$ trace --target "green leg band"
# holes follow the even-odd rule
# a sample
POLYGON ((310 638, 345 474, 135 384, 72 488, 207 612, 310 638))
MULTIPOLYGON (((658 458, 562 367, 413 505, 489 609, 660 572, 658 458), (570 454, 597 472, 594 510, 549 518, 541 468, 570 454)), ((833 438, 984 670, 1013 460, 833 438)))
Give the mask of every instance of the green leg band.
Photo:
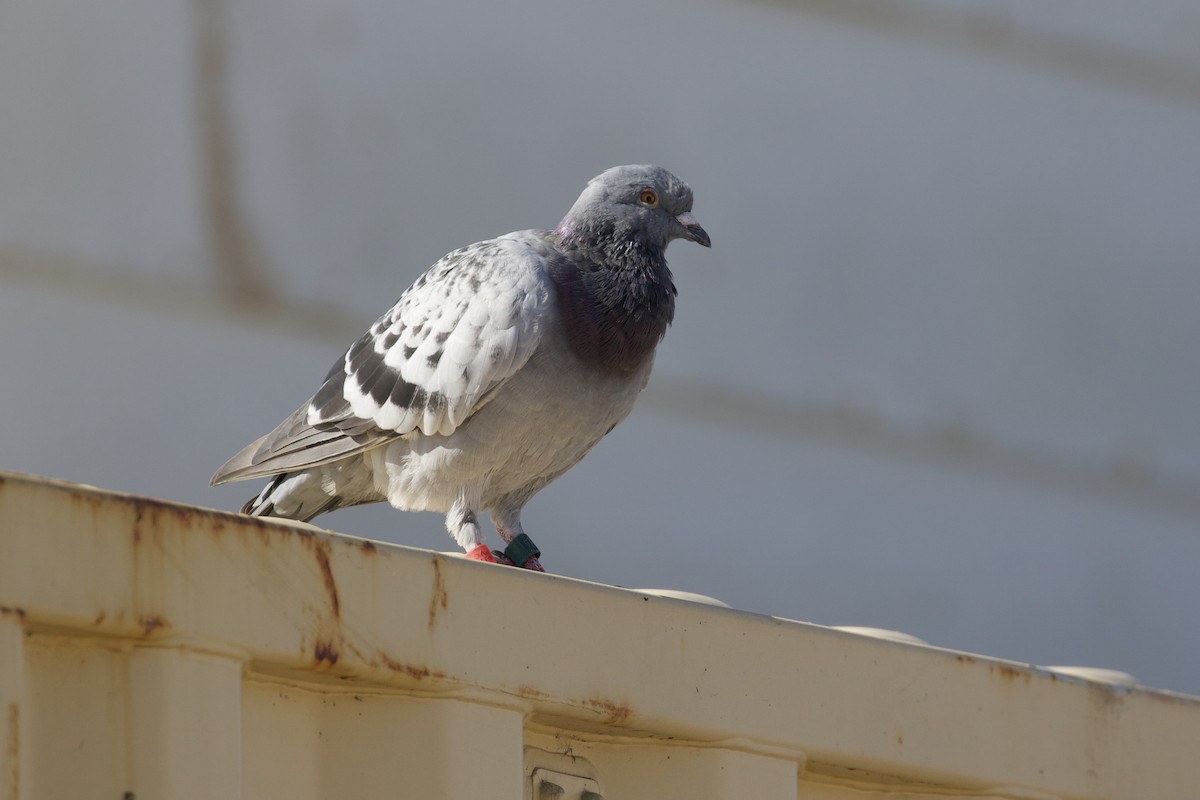
POLYGON ((540 557, 541 552, 529 537, 524 533, 520 533, 509 542, 503 552, 515 565, 522 566, 532 557, 540 557))

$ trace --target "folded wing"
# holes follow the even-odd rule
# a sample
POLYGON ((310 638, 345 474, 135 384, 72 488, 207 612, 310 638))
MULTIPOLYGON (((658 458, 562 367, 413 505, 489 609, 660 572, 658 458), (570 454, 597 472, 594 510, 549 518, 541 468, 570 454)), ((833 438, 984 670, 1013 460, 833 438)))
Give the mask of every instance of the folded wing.
POLYGON ((528 361, 540 341, 552 294, 544 260, 552 254, 538 233, 522 231, 452 252, 433 265, 333 366, 316 395, 269 434, 246 447, 215 473, 214 484, 307 468, 343 458, 401 436, 450 435, 528 361))

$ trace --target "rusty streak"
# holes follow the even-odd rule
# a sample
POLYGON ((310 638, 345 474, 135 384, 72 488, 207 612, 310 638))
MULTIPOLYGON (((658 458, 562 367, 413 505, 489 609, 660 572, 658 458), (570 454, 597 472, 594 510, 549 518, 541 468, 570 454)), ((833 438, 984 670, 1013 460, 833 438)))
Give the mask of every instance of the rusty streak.
MULTIPOLYGON (((131 534, 135 545, 140 544, 146 531, 155 532, 161 529, 177 526, 186 529, 194 529, 199 519, 212 520, 212 516, 202 512, 199 516, 194 508, 143 497, 134 496, 127 499, 134 514, 131 534), (162 519, 165 516, 171 519, 171 525, 164 525, 162 519)), ((76 494, 73 499, 96 506, 105 501, 103 495, 84 494, 76 494)))
POLYGON ((314 649, 314 660, 318 666, 334 666, 341 656, 333 642, 323 641, 316 641, 314 649))
POLYGON ((547 693, 542 691, 534 687, 522 684, 516 689, 518 695, 524 698, 533 699, 546 699, 551 696, 547 693))
POLYGON ((1013 667, 1006 664, 1000 664, 996 665, 988 665, 989 673, 997 673, 1003 678, 1014 681, 1019 678, 1024 678, 1025 682, 1029 683, 1032 677, 1030 672, 1013 667))
POLYGON ((445 587, 440 567, 440 557, 434 555, 433 560, 434 579, 428 614, 428 628, 431 632, 435 625, 439 607, 444 610, 448 607, 448 594, 445 587))
POLYGON ((611 701, 600 698, 590 698, 584 701, 586 705, 595 710, 607 714, 605 723, 611 725, 619 725, 627 721, 632 715, 632 709, 625 705, 615 703, 611 701))
POLYGON ((336 582, 332 571, 330 559, 331 544, 327 540, 314 537, 309 540, 313 547, 315 556, 330 603, 334 618, 340 618, 340 600, 336 582))
POLYGON ((423 665, 407 664, 396 660, 381 651, 379 657, 383 665, 392 672, 405 674, 417 680, 429 678, 440 680, 448 677, 444 671, 434 671, 423 665))

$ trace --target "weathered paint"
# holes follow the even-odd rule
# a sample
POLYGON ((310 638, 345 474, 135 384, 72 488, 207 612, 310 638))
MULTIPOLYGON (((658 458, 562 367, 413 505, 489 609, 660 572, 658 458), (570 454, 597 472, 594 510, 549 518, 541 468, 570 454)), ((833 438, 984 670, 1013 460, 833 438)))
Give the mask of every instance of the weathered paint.
POLYGON ((751 614, 686 600, 520 571, 328 533, 306 525, 262 520, 6 473, 0 477, 0 612, 8 646, 0 661, 0 730, 5 731, 3 787, 11 799, 32 800, 75 785, 61 762, 80 751, 78 787, 104 785, 111 796, 201 784, 228 797, 266 797, 387 796, 382 788, 334 786, 328 782, 372 774, 382 781, 419 773, 432 797, 521 797, 526 748, 587 760, 608 796, 638 796, 680 785, 696 798, 748 796, 842 798, 861 790, 908 796, 1176 797, 1199 783, 1200 700, 1137 686, 1114 685, 1027 665, 751 614), (490 784, 469 767, 476 756, 502 777, 490 784), (411 751, 380 744, 403 741, 411 751))

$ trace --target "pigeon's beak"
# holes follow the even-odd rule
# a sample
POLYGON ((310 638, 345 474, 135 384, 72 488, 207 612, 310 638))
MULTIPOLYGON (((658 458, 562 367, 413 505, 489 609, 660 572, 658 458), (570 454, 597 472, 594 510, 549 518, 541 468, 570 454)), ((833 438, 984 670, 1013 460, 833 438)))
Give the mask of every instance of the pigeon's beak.
POLYGON ((682 229, 680 236, 694 242, 706 247, 711 247, 711 240, 707 233, 690 212, 686 212, 676 216, 676 220, 680 225, 682 229))

